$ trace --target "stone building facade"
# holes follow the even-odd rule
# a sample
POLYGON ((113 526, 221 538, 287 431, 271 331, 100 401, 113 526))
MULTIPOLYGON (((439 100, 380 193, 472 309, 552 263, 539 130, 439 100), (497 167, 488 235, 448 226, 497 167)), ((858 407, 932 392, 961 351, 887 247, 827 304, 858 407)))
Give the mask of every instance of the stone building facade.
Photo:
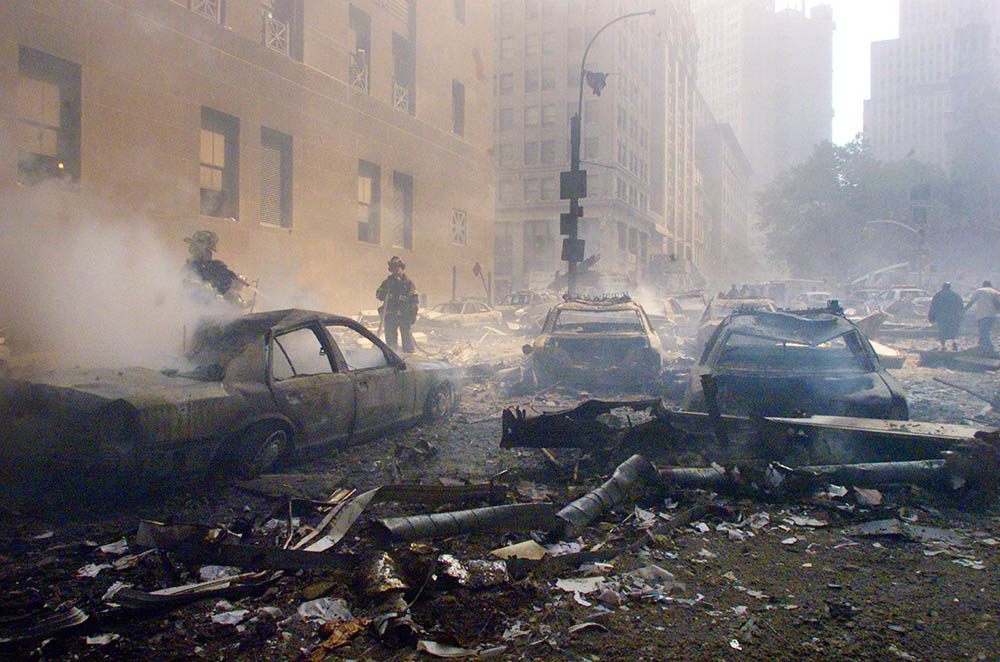
MULTIPOLYGON (((60 195, 102 200, 103 209, 148 223, 181 263, 186 256, 183 238, 202 228, 220 235, 219 256, 251 278, 259 278, 262 297, 278 281, 308 293, 308 299, 329 310, 349 314, 375 305, 373 294, 392 254, 402 256, 421 291, 433 301, 451 298, 455 272, 458 296, 484 294, 472 271, 477 261, 488 271, 493 262, 495 177, 493 159, 493 4, 487 0, 419 3, 412 0, 354 0, 350 2, 314 2, 310 0, 50 0, 0 3, 0 191, 57 181, 60 195)), ((267 300, 267 308, 287 303, 267 300)))

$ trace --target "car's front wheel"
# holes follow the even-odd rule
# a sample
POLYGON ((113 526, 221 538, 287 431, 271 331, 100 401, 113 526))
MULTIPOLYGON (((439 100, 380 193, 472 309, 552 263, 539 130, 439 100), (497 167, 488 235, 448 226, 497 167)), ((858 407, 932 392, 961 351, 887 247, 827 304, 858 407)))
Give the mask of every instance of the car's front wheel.
POLYGON ((424 409, 425 418, 429 420, 438 420, 443 418, 450 414, 454 407, 456 399, 453 387, 448 383, 442 383, 435 387, 429 394, 424 409))
POLYGON ((285 426, 270 421, 251 426, 238 435, 230 462, 233 473, 240 478, 254 478, 274 468, 278 462, 286 457, 291 450, 291 434, 285 426))

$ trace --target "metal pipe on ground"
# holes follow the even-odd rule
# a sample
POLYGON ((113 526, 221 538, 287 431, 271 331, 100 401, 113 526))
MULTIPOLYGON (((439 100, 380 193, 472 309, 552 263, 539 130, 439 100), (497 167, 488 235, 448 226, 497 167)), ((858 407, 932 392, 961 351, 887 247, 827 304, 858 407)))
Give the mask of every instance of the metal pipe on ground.
POLYGON ((555 524, 554 505, 547 503, 523 503, 440 513, 383 519, 378 522, 393 538, 401 540, 415 540, 423 538, 438 538, 462 534, 501 530, 507 532, 533 530, 546 530, 555 524))
POLYGON ((610 479, 597 488, 567 505, 556 514, 562 525, 551 534, 562 537, 575 535, 605 512, 623 502, 636 491, 660 484, 660 477, 653 465, 643 455, 635 454, 616 468, 610 479))

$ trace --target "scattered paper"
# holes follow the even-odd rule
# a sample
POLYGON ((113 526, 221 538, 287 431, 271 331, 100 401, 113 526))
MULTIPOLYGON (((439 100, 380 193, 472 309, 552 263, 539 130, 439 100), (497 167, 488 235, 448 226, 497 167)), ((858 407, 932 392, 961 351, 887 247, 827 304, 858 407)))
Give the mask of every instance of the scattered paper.
POLYGON ((344 600, 339 598, 331 598, 328 597, 304 602, 298 606, 297 612, 301 617, 308 621, 320 621, 324 622, 333 621, 344 621, 351 620, 353 617, 344 600))

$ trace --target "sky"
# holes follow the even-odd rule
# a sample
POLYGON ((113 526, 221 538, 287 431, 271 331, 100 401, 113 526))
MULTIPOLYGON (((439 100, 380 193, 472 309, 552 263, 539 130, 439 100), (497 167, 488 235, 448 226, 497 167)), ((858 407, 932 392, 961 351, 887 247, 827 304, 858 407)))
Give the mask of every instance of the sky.
MULTIPOLYGON (((833 97, 834 103, 833 142, 839 144, 850 141, 863 127, 863 101, 869 97, 870 61, 870 42, 898 37, 898 0, 806 0, 807 7, 822 4, 832 5, 835 28, 833 40, 833 97)), ((801 8, 801 0, 776 0, 777 9, 788 7, 801 8)))

